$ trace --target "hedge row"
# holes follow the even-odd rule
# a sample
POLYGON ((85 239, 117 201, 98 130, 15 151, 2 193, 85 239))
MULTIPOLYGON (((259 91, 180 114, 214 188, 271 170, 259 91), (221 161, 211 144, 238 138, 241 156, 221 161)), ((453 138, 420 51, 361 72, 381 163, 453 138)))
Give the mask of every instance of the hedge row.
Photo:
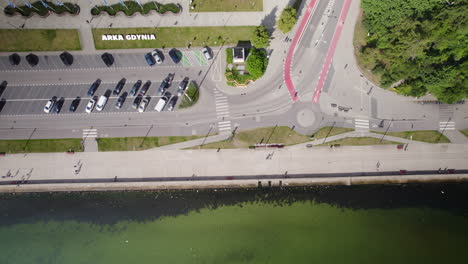
POLYGON ((125 7, 120 4, 121 3, 112 5, 110 7, 106 6, 97 6, 91 9, 91 15, 98 15, 102 12, 106 12, 112 16, 116 15, 118 12, 122 12, 129 16, 133 15, 134 13, 138 12, 142 14, 147 14, 151 11, 154 10, 161 14, 163 14, 169 11, 173 13, 178 13, 181 11, 178 5, 173 3, 167 4, 162 4, 155 2, 150 2, 146 3, 141 6, 136 3, 137 2, 131 1, 126 1, 123 3, 127 6, 125 7))
MULTIPOLYGON (((21 9, 13 8, 9 6, 5 7, 4 12, 7 15, 15 15, 13 14, 18 13, 24 16, 29 16, 33 13, 36 13, 42 16, 46 15, 50 12, 55 12, 43 6, 40 1, 31 4, 34 8, 30 8, 26 6, 17 6, 21 9)), ((66 13, 75 14, 79 13, 80 8, 78 5, 70 3, 62 3, 66 6, 60 6, 48 1, 44 1, 47 5, 53 9, 58 14, 66 13)))

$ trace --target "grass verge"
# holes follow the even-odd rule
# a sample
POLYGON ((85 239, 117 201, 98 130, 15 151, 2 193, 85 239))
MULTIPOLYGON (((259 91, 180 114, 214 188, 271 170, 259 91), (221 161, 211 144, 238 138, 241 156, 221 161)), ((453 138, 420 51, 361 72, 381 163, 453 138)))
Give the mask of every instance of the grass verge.
POLYGON ((327 137, 335 136, 336 135, 354 131, 355 130, 351 128, 333 127, 328 126, 322 128, 313 134, 315 140, 317 139, 321 139, 327 137))
POLYGON ((199 96, 199 90, 196 84, 192 81, 190 83, 188 88, 183 96, 183 97, 181 104, 180 102, 179 109, 182 109, 190 107, 197 103, 199 96))
POLYGON ((285 145, 292 145, 306 142, 310 140, 307 136, 298 133, 286 126, 279 126, 277 127, 271 127, 259 128, 251 130, 243 131, 236 133, 232 139, 218 142, 211 143, 198 147, 199 146, 192 148, 195 149, 201 148, 204 149, 216 149, 220 148, 224 149, 243 148, 247 148, 258 143, 281 143, 285 145))
POLYGON ((0 152, 11 153, 9 154, 20 153, 34 153, 57 152, 65 152, 71 149, 77 152, 82 152, 83 150, 81 143, 81 139, 69 138, 71 139, 42 139, 20 140, 0 140, 0 152))
POLYGON ((191 140, 196 139, 203 136, 165 136, 163 137, 134 137, 112 138, 97 138, 98 148, 99 151, 131 151, 144 150, 148 149, 177 143, 191 140))
POLYGON ((246 12, 250 11, 252 12, 259 11, 263 11, 263 0, 205 0, 201 1, 199 0, 195 0, 191 5, 190 12, 240 12, 244 11, 246 12))
POLYGON ((346 138, 329 142, 323 144, 317 145, 320 146, 328 146, 332 145, 337 144, 344 146, 358 146, 375 145, 396 144, 400 144, 400 142, 396 142, 384 140, 381 141, 380 139, 371 137, 349 137, 351 138, 346 138))
POLYGON ((2 39, 2 43, 0 46, 0 52, 16 52, 39 51, 53 51, 76 50, 81 50, 81 46, 78 31, 74 29, 24 29, 20 30, 6 29, 0 29, 0 39, 2 39))
POLYGON ((210 46, 231 45, 236 45, 240 41, 247 41, 252 38, 256 26, 229 26, 225 27, 170 27, 148 28, 97 28, 93 29, 93 36, 96 49, 121 49, 144 48, 158 48, 187 47, 191 42, 193 47, 210 46), (128 40, 118 41, 102 40, 102 35, 107 34, 155 34, 157 40, 128 40))
POLYGON ((463 134, 467 137, 468 137, 468 129, 463 129, 465 130, 461 130, 459 131, 463 134))
MULTIPOLYGON (((450 140, 444 135, 437 131, 433 131, 431 130, 429 131, 413 131, 391 132, 387 132, 387 135, 397 137, 419 141, 430 143, 450 143, 450 140)), ((379 134, 384 134, 384 132, 374 131, 371 132, 379 134)))

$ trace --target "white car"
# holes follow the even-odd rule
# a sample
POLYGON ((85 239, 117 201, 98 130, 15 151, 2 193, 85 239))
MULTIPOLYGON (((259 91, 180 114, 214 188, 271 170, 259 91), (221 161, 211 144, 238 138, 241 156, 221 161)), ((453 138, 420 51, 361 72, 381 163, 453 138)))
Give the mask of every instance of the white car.
POLYGON ((102 95, 99 99, 96 105, 96 110, 98 111, 102 111, 104 108, 108 100, 108 97, 104 95, 102 95))
POLYGON ((207 47, 204 47, 202 50, 202 52, 207 60, 211 60, 213 58, 210 52, 207 47))
POLYGON ((53 108, 55 104, 56 99, 55 101, 55 99, 50 99, 52 100, 49 100, 46 104, 44 108, 44 112, 46 113, 50 113, 50 112, 53 108))
POLYGON ((91 99, 88 103, 85 110, 87 114, 91 113, 94 108, 95 104, 95 100, 93 99, 91 99))
POLYGON ((151 55, 154 57, 157 64, 161 64, 162 62, 162 60, 160 56, 159 57, 159 52, 157 50, 153 50, 155 51, 152 51, 151 55))
POLYGON ((138 112, 140 112, 141 113, 145 111, 146 107, 149 102, 149 101, 146 97, 145 100, 144 98, 140 104, 139 103, 138 112))
POLYGON ((169 99, 165 96, 162 96, 156 105, 154 109, 158 112, 161 112, 164 108, 164 107, 166 104, 168 100, 169 99))

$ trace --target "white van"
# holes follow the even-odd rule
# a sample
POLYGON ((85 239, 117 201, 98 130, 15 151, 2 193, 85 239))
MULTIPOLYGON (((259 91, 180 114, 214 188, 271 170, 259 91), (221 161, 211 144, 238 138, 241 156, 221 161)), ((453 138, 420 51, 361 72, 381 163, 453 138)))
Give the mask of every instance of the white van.
POLYGON ((162 96, 156 105, 154 109, 158 112, 161 112, 166 104, 168 99, 166 96, 162 96))
POLYGON ((102 95, 99 99, 96 105, 96 109, 97 111, 101 111, 103 110, 105 105, 106 105, 108 98, 106 96, 102 95))

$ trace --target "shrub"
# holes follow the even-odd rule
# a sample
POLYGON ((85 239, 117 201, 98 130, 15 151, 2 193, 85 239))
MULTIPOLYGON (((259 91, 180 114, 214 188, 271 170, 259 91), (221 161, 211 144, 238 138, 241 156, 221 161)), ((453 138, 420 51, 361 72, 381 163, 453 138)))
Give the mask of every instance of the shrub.
POLYGON ((246 64, 246 68, 249 73, 254 79, 258 79, 259 78, 263 75, 266 70, 266 68, 268 63, 268 59, 266 58, 266 54, 265 50, 262 50, 253 48, 250 52, 250 54, 247 59, 246 64))
MULTIPOLYGON (((26 6, 17 6, 21 9, 15 8, 8 6, 4 8, 4 13, 8 15, 15 15, 13 14, 18 13, 24 16, 29 16, 33 13, 36 13, 42 16, 46 15, 50 12, 55 12, 43 6, 40 1, 31 4, 34 8, 30 8, 26 6)), ((68 13, 72 14, 76 14, 79 12, 80 8, 78 5, 70 3, 64 3, 65 6, 60 6, 48 1, 44 1, 47 5, 54 9, 56 14, 68 13)))
POLYGON ((278 27, 283 33, 287 33, 291 31, 296 22, 297 10, 290 6, 287 6, 282 12, 279 19, 278 23, 278 27))
POLYGON ((268 47, 269 43, 270 36, 265 26, 258 26, 255 30, 251 40, 253 45, 258 48, 264 48, 268 47))
POLYGON ((169 11, 173 13, 179 13, 180 11, 178 5, 172 3, 166 4, 162 4, 155 2, 150 2, 146 3, 141 6, 136 3, 137 2, 131 1, 125 1, 124 4, 128 7, 126 8, 119 3, 117 4, 111 5, 111 7, 105 6, 97 6, 91 9, 91 15, 98 15, 102 12, 106 12, 112 16, 116 15, 118 12, 122 12, 129 16, 133 15, 135 13, 147 14, 151 11, 154 10, 161 14, 163 14, 169 11))
POLYGON ((233 62, 233 49, 231 48, 226 48, 226 58, 227 64, 232 64, 233 62))

